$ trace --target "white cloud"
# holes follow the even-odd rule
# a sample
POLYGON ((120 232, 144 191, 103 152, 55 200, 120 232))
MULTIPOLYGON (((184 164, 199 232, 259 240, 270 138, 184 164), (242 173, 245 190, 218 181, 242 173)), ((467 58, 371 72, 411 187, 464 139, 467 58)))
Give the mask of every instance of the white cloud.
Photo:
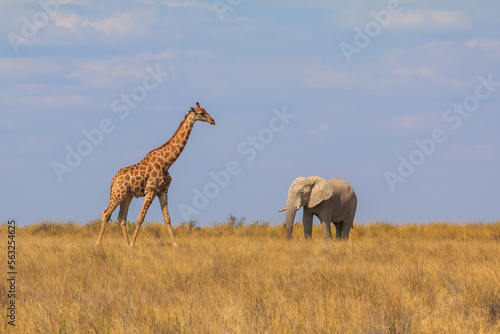
POLYGON ((395 115, 389 119, 389 123, 391 126, 392 132, 399 133, 407 134, 408 132, 421 131, 426 131, 435 127, 441 124, 442 119, 440 114, 412 113, 414 114, 409 114, 395 115))
POLYGON ((305 83, 307 87, 314 88, 324 88, 332 86, 337 86, 341 87, 354 85, 356 82, 356 78, 351 74, 347 72, 334 71, 330 69, 308 68, 310 69, 306 69, 306 78, 305 83))
POLYGON ((395 74, 400 77, 406 79, 410 77, 433 77, 435 74, 434 69, 429 67, 407 67, 405 68, 396 68, 394 71, 395 74))
POLYGON ((466 29, 470 27, 470 21, 466 13, 459 11, 446 11, 423 9, 425 10, 418 10, 411 12, 404 12, 393 16, 390 24, 388 27, 389 29, 402 28, 414 29, 435 28, 460 29, 466 29))
POLYGON ((75 14, 67 15, 60 14, 55 16, 54 15, 53 19, 56 24, 56 25, 70 29, 74 33, 77 27, 77 26, 81 25, 82 20, 79 16, 75 14))
POLYGON ((409 66, 407 67, 401 67, 394 69, 395 76, 403 81, 400 84, 404 82, 410 82, 413 80, 417 80, 419 79, 427 83, 439 84, 443 86, 454 87, 463 87, 467 85, 467 80, 462 80, 454 76, 445 75, 445 74, 437 72, 434 68, 422 66, 417 66, 413 67, 409 66))
POLYGON ((454 151, 457 157, 464 160, 471 160, 484 159, 488 158, 497 157, 499 153, 499 147, 495 144, 491 142, 487 142, 478 146, 474 148, 456 147, 454 151))
POLYGON ((17 57, 19 58, 6 58, 0 59, 0 76, 9 78, 13 78, 16 80, 21 80, 27 77, 31 78, 32 77, 44 75, 49 75, 54 76, 64 72, 65 68, 64 62, 51 57, 35 58, 17 57))
POLYGON ((206 2, 196 1, 184 0, 186 1, 178 0, 164 0, 163 2, 166 6, 171 7, 199 7, 208 9, 212 11, 215 10, 215 6, 213 4, 206 2))
POLYGON ((470 53, 466 47, 454 41, 431 41, 423 45, 419 45, 409 48, 396 47, 388 51, 384 54, 379 68, 384 69, 380 76, 390 72, 391 78, 395 80, 394 84, 407 84, 419 82, 425 86, 420 87, 425 91, 429 88, 434 90, 436 86, 429 87, 429 84, 439 86, 446 89, 455 89, 458 87, 465 87, 470 79, 460 64, 470 57, 470 53))
POLYGON ((148 74, 147 67, 156 68, 157 65, 161 71, 170 72, 174 71, 175 66, 166 61, 179 57, 179 51, 165 50, 157 54, 148 52, 143 52, 137 55, 110 57, 103 57, 99 59, 87 61, 76 61, 77 70, 72 69, 72 71, 67 71, 63 76, 69 79, 76 78, 84 85, 90 88, 95 89, 108 88, 112 86, 128 84, 135 84, 140 83, 144 76, 148 74))
POLYGON ((96 105, 88 96, 80 95, 70 95, 66 96, 62 95, 46 95, 44 96, 25 96, 19 99, 26 105, 31 106, 40 106, 42 105, 46 108, 54 108, 52 109, 65 108, 79 107, 86 106, 91 106, 95 107, 96 105))
POLYGON ((143 52, 136 56, 135 59, 140 62, 149 61, 156 60, 154 61, 161 60, 167 60, 177 58, 179 55, 179 51, 173 50, 165 50, 157 54, 153 54, 149 52, 143 52))
POLYGON ((330 123, 320 123, 316 125, 316 129, 315 129, 317 132, 329 130, 327 129, 330 127, 330 123))
POLYGON ((491 50, 498 51, 500 50, 500 41, 498 40, 486 39, 469 39, 466 43, 467 46, 471 48, 476 48, 489 51, 491 50))
POLYGON ((433 42, 429 42, 424 45, 424 49, 431 49, 454 46, 458 44, 454 41, 444 41, 446 42, 438 41, 431 41, 433 42))
POLYGON ((186 57, 194 57, 204 59, 216 59, 220 56, 215 53, 211 51, 203 50, 187 50, 185 54, 186 57))
POLYGON ((78 29, 85 29, 92 28, 99 32, 103 33, 109 37, 115 37, 124 38, 132 36, 140 36, 145 35, 156 20, 156 12, 149 10, 136 10, 130 12, 118 13, 99 20, 92 20, 83 18, 75 14, 68 14, 60 13, 53 18, 53 19, 57 26, 68 28, 74 33, 78 29))
POLYGON ((124 80, 138 81, 146 74, 146 65, 140 62, 134 61, 133 58, 121 57, 114 57, 112 58, 102 59, 85 62, 77 62, 78 70, 65 75, 68 78, 78 78, 82 83, 87 84, 95 88, 102 87, 106 87, 115 83, 119 80, 123 83, 124 80))
POLYGON ((113 35, 117 35, 123 37, 127 36, 129 34, 134 34, 135 36, 136 29, 148 22, 150 16, 147 12, 141 11, 137 11, 135 12, 123 13, 114 15, 102 20, 94 22, 88 21, 84 21, 81 23, 85 26, 90 26, 98 30, 103 32, 109 36, 113 35))

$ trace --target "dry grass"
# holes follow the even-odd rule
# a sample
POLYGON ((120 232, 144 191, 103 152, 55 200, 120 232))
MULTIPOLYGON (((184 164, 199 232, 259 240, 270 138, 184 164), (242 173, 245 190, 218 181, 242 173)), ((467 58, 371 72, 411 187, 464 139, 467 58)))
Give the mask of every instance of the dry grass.
MULTIPOLYGON (((500 333, 500 222, 489 224, 458 224, 440 223, 398 226, 378 222, 367 226, 355 225, 349 241, 324 241, 320 227, 315 227, 312 240, 303 240, 302 226, 296 226, 293 240, 285 242, 283 226, 273 227, 261 222, 245 226, 227 223, 200 229, 189 223, 174 229, 180 249, 171 248, 165 227, 160 224, 144 225, 135 248, 125 247, 117 223, 108 227, 101 248, 93 248, 98 231, 99 221, 87 225, 44 223, 17 229, 18 305, 15 331, 4 322, 0 331, 26 333, 463 333, 500 333)), ((6 283, 2 280, 0 286, 0 303, 4 311, 7 302, 6 283)), ((7 230, 4 225, 0 229, 3 245, 7 243, 7 230)))

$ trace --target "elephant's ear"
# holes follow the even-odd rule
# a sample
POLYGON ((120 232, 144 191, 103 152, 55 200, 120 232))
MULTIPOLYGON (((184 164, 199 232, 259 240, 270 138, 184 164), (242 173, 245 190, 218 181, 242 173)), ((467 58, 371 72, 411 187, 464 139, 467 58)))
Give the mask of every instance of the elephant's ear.
POLYGON ((318 177, 318 180, 315 182, 313 188, 312 186, 311 194, 309 202, 309 208, 311 208, 317 205, 323 201, 328 199, 332 196, 334 191, 332 187, 327 181, 323 179, 318 177))

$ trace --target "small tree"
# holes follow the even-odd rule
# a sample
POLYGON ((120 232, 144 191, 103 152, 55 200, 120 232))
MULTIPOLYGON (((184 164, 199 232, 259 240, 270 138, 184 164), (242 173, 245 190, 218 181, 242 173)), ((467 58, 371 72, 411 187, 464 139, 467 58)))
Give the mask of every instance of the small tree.
POLYGON ((238 218, 231 213, 228 216, 227 220, 226 218, 226 224, 232 227, 234 227, 238 228, 243 227, 246 220, 246 219, 247 218, 243 217, 238 218))
POLYGON ((192 220, 189 221, 181 222, 180 227, 185 228, 191 231, 192 230, 196 229, 196 225, 198 224, 198 221, 192 220))

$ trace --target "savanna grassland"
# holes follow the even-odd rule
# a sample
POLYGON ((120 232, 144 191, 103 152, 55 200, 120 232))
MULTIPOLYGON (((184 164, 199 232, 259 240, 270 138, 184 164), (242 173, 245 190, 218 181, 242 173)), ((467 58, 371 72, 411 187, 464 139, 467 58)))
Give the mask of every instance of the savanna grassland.
MULTIPOLYGON (((258 222, 248 225, 235 224, 235 220, 197 229, 194 224, 185 224, 174 229, 179 249, 171 247, 166 227, 155 223, 144 225, 134 248, 125 247, 121 231, 115 222, 108 225, 101 247, 94 247, 100 221, 82 225, 67 223, 40 223, 16 230, 17 289, 16 294, 16 328, 7 325, 6 312, 8 288, 5 278, 0 283, 0 303, 3 309, 1 332, 40 333, 500 333, 500 222, 484 224, 467 223, 459 224, 444 223, 414 224, 398 226, 382 223, 355 226, 348 241, 324 240, 320 227, 314 226, 313 239, 304 240, 302 226, 295 226, 292 241, 284 241, 284 227, 258 222)), ((4 224, 0 229, 5 261, 7 261, 7 228, 4 224)))

